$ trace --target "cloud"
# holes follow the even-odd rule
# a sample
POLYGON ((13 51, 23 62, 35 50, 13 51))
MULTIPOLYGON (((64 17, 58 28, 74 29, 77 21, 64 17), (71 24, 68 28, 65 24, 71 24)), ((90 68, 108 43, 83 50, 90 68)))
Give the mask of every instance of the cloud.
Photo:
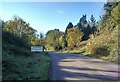
POLYGON ((59 14, 64 14, 64 11, 62 10, 57 10, 56 12, 59 14))

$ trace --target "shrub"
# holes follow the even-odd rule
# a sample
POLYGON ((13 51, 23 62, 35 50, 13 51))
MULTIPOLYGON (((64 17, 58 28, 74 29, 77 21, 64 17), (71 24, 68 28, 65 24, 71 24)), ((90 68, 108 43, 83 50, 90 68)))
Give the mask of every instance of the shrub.
POLYGON ((92 53, 94 55, 99 57, 102 56, 108 56, 110 54, 109 47, 105 46, 101 46, 99 47, 95 47, 92 53))
POLYGON ((4 31, 3 29, 2 34, 2 41, 5 42, 15 45, 22 47, 24 47, 28 48, 29 46, 28 42, 25 42, 22 38, 21 36, 21 38, 7 31, 4 31))
POLYGON ((82 35, 83 37, 83 32, 81 30, 80 31, 78 27, 75 27, 68 29, 67 32, 66 40, 68 44, 68 47, 71 47, 76 46, 77 42, 81 41, 82 35))
POLYGON ((28 56, 32 55, 32 52, 25 50, 22 49, 17 47, 11 47, 10 50, 13 54, 14 52, 14 55, 17 55, 15 56, 20 55, 28 56))

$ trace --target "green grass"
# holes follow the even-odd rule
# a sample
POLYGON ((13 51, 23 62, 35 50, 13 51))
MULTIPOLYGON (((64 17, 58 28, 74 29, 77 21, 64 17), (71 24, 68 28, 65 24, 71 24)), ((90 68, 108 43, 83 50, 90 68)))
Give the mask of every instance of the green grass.
POLYGON ((2 79, 5 80, 48 80, 48 71, 50 66, 50 62, 51 62, 47 52, 33 53, 28 52, 29 51, 25 50, 22 49, 20 50, 22 53, 22 50, 23 50, 24 53, 24 55, 21 53, 20 54, 18 53, 17 52, 18 51, 19 52, 18 48, 19 49, 21 49, 17 47, 16 46, 8 44, 3 44, 2 60, 3 64, 2 62, 2 79), (13 51, 11 51, 11 48, 15 47, 14 48, 16 47, 16 50, 16 53, 13 53, 13 51), (26 51, 26 53, 25 53, 25 52, 26 51), (25 55, 26 54, 28 54, 26 55, 25 55))

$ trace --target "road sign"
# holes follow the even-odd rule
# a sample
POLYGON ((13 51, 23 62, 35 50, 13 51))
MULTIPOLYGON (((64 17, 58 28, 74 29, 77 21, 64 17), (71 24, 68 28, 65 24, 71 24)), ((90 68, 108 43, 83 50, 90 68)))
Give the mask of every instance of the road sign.
POLYGON ((31 46, 31 51, 34 52, 40 52, 44 50, 43 46, 31 46))

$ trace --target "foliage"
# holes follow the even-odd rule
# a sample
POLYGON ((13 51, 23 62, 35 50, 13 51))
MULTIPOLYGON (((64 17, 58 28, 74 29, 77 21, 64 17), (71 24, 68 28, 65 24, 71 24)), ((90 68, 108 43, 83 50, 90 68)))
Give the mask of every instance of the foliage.
POLYGON ((29 48, 30 47, 28 43, 26 43, 25 39, 19 38, 21 37, 16 36, 11 33, 7 31, 4 31, 3 29, 2 34, 2 42, 3 42, 7 43, 5 42, 12 44, 13 45, 17 45, 17 46, 29 48))
MULTIPOLYGON (((44 38, 44 34, 40 32, 39 36, 37 33, 37 37, 36 40, 33 41, 32 40, 31 45, 36 46, 45 46, 44 38)), ((33 38, 34 38, 34 37, 33 36, 33 38)))
POLYGON ((36 40, 39 44, 39 39, 36 35, 36 30, 31 27, 30 27, 29 23, 26 23, 23 19, 19 18, 14 18, 14 19, 4 22, 3 20, 2 25, 2 80, 48 80, 48 72, 50 64, 50 58, 48 57, 46 52, 36 53, 32 53, 30 50, 30 46, 32 41, 36 42, 36 40))
POLYGON ((119 19, 119 14, 120 10, 119 7, 120 9, 119 4, 120 2, 106 2, 108 3, 104 4, 104 8, 103 6, 105 12, 101 18, 101 20, 99 22, 98 26, 100 33, 107 28, 104 28, 107 26, 108 28, 107 24, 108 26, 108 22, 110 26, 108 27, 111 29, 115 27, 115 20, 117 23, 118 21, 119 20, 116 21, 116 18, 119 19), (113 23, 113 21, 114 21, 114 22, 113 23))
MULTIPOLYGON (((118 38, 120 34, 119 32, 120 22, 120 2, 107 2, 104 6, 104 8, 105 12, 101 18, 101 19, 98 23, 98 25, 95 21, 95 19, 92 14, 90 20, 92 21, 87 22, 86 17, 86 15, 83 15, 83 17, 81 17, 79 23, 77 25, 79 28, 83 33, 84 34, 82 38, 84 40, 82 41, 77 41, 77 47, 68 47, 62 50, 65 52, 76 53, 76 52, 79 53, 83 53, 84 55, 88 55, 103 59, 116 62, 120 62, 120 58, 118 54, 120 53, 120 51, 118 47, 120 47, 118 38), (84 43, 85 38, 86 40, 84 43)), ((69 44, 73 44, 71 43, 73 42, 69 43, 70 39, 68 42, 69 44)), ((74 37, 76 36, 78 35, 74 35, 74 37)))
POLYGON ((88 39, 90 34, 94 34, 95 35, 97 30, 96 25, 96 21, 93 15, 91 15, 91 19, 90 17, 91 22, 88 22, 86 19, 86 15, 83 15, 80 19, 79 23, 77 25, 73 26, 72 22, 69 22, 68 26, 66 28, 65 33, 61 32, 57 29, 53 30, 49 30, 46 34, 45 41, 45 46, 46 50, 52 50, 52 51, 56 50, 60 50, 67 47, 71 47, 72 50, 72 47, 76 47, 79 42, 80 44, 80 42, 88 39))
POLYGON ((102 34, 98 36, 93 39, 90 39, 88 42, 91 44, 87 45, 86 53, 87 52, 91 55, 101 58, 103 57, 108 59, 106 60, 114 61, 118 62, 117 58, 118 60, 118 52, 117 54, 118 50, 118 34, 117 36, 118 31, 116 30, 115 30, 109 34, 108 35, 107 33, 105 37, 105 33, 102 34))
POLYGON ((68 44, 68 46, 76 46, 76 43, 79 41, 81 41, 81 39, 83 35, 83 34, 79 29, 78 27, 75 27, 67 30, 67 35, 66 40, 68 44))
POLYGON ((59 39, 59 44, 61 47, 61 49, 65 48, 67 44, 66 40, 65 35, 61 35, 59 39))
POLYGON ((95 34, 97 30, 96 25, 96 21, 93 15, 92 14, 90 20, 92 20, 88 22, 86 19, 88 17, 85 15, 83 15, 80 19, 78 24, 77 25, 79 28, 84 34, 82 38, 83 41, 86 40, 90 39, 89 38, 90 33, 91 34, 95 34))
POLYGON ((3 27, 3 31, 6 31, 10 33, 14 36, 19 37, 22 41, 23 39, 24 43, 27 42, 25 43, 30 45, 31 43, 31 41, 35 41, 37 37, 36 38, 36 33, 37 31, 30 26, 29 23, 27 23, 22 19, 19 17, 18 18, 14 18, 11 20, 4 22, 3 27))
POLYGON ((62 32, 61 32, 57 29, 53 29, 55 30, 51 30, 47 32, 45 39, 45 43, 46 45, 45 46, 46 50, 50 50, 50 48, 53 48, 53 50, 59 50, 60 44, 59 45, 59 40, 60 36, 64 33, 62 32))
POLYGON ((113 10, 111 14, 111 18, 110 16, 111 22, 113 24, 111 24, 114 28, 115 26, 120 29, 120 3, 119 1, 118 6, 116 6, 113 10))
POLYGON ((66 34, 68 29, 73 27, 72 21, 71 23, 70 21, 67 27, 66 26, 65 34, 66 34))
MULTIPOLYGON (((119 62, 120 59, 118 55, 118 35, 119 19, 119 14, 117 13, 120 13, 118 8, 119 8, 120 3, 117 4, 119 5, 114 6, 114 9, 113 7, 110 13, 109 12, 109 17, 106 19, 105 20, 103 15, 103 18, 100 22, 100 23, 101 25, 98 25, 98 27, 102 27, 103 28, 99 31, 101 31, 99 35, 100 36, 95 37, 94 39, 90 39, 89 42, 91 42, 91 45, 88 45, 87 48, 87 52, 91 52, 89 53, 95 56, 97 56, 103 59, 106 59, 112 61, 119 62), (100 26, 102 25, 101 23, 101 22, 105 21, 106 21, 105 26, 100 26)), ((108 16, 107 10, 105 14, 105 15, 107 14, 108 16)))

